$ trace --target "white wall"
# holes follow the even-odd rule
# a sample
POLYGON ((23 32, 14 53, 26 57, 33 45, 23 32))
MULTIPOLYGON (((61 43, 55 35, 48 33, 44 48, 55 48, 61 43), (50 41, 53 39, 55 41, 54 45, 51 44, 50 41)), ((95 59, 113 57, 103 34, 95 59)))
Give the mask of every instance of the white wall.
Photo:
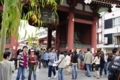
POLYGON ((104 34, 116 33, 120 33, 120 26, 118 27, 114 27, 109 29, 105 29, 104 32, 104 34))
POLYGON ((105 20, 113 18, 120 16, 120 9, 119 11, 111 12, 112 13, 107 13, 105 16, 105 20))

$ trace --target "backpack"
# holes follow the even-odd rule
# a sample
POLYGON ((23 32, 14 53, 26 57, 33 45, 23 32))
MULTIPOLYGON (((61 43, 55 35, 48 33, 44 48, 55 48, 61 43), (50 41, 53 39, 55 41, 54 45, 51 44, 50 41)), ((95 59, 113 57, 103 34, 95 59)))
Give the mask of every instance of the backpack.
POLYGON ((108 77, 109 80, 118 80, 118 79, 120 72, 120 57, 119 59, 111 61, 108 66, 108 70, 110 71, 110 75, 108 77))
POLYGON ((84 58, 82 54, 80 57, 81 61, 84 61, 84 58))

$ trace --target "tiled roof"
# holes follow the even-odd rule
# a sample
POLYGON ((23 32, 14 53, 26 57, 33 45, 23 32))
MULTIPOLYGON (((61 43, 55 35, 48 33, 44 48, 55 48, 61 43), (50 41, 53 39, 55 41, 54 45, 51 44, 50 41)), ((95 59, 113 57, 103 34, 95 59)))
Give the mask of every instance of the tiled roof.
POLYGON ((93 3, 100 5, 111 6, 112 4, 116 4, 117 7, 120 7, 120 0, 92 0, 92 4, 93 3))

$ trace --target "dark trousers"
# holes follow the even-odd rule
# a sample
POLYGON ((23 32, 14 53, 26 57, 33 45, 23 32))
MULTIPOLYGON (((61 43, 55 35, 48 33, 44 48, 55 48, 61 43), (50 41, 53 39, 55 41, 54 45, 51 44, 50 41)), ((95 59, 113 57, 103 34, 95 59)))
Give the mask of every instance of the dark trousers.
POLYGON ((44 68, 45 66, 45 61, 43 59, 39 59, 39 68, 41 68, 41 62, 43 65, 44 68))
POLYGON ((100 68, 100 75, 101 77, 104 69, 104 68, 100 68))
POLYGON ((91 70, 94 71, 95 65, 95 64, 94 62, 91 66, 91 70))
POLYGON ((55 67, 49 65, 48 68, 48 77, 51 77, 52 71, 55 77, 56 74, 55 69, 55 67))
POLYGON ((48 67, 48 60, 44 60, 45 66, 46 67, 48 67))

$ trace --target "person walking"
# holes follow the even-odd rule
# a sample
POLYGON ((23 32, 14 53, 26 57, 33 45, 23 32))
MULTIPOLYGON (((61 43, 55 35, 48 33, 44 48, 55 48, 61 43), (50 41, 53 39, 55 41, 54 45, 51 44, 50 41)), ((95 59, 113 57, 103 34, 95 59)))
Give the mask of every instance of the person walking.
POLYGON ((63 75, 63 70, 65 66, 65 60, 64 53, 62 51, 59 56, 59 60, 54 63, 58 64, 58 80, 64 80, 63 75))
POLYGON ((107 62, 108 58, 108 53, 106 53, 104 57, 105 62, 104 67, 104 71, 105 75, 109 73, 106 72, 108 72, 107 69, 108 60, 107 62))
POLYGON ((103 73, 102 75, 104 68, 105 61, 104 58, 104 52, 102 50, 100 53, 100 77, 103 77, 103 73))
POLYGON ((80 70, 81 66, 81 56, 82 54, 81 49, 78 54, 78 67, 80 70))
POLYGON ((85 55, 84 61, 86 69, 86 76, 91 77, 90 68, 92 61, 92 53, 91 53, 89 48, 86 50, 88 51, 85 55))
POLYGON ((0 63, 0 68, 2 72, 0 72, 1 75, 2 73, 2 76, 0 76, 0 80, 2 79, 3 80, 12 80, 12 73, 15 69, 14 65, 14 61, 10 61, 12 55, 10 51, 5 51, 3 55, 4 60, 1 62, 0 63), (1 77, 2 77, 2 78, 1 79, 1 77))
POLYGON ((77 78, 77 70, 78 58, 78 57, 76 50, 73 54, 72 61, 71 59, 72 65, 72 80, 76 80, 77 78))
POLYGON ((71 60, 70 55, 70 54, 69 52, 65 58, 65 64, 66 74, 70 74, 71 73, 71 69, 70 71, 71 67, 69 65, 71 60))
POLYGON ((112 51, 113 54, 109 54, 108 59, 109 61, 108 61, 108 71, 109 71, 108 80, 120 80, 120 66, 118 66, 118 64, 120 64, 120 52, 118 48, 115 48, 112 51), (111 66, 115 66, 115 67, 111 67, 111 66), (116 63, 115 65, 114 63, 116 63), (116 65, 117 64, 117 65, 116 65), (116 68, 117 68, 117 69, 116 68))
POLYGON ((100 53, 99 51, 96 55, 96 56, 93 62, 91 63, 95 63, 95 73, 94 77, 97 77, 98 80, 100 77, 99 71, 98 71, 100 67, 100 53))
POLYGON ((17 66, 18 70, 16 80, 19 80, 20 78, 21 73, 22 75, 22 76, 21 80, 25 80, 25 69, 27 68, 28 56, 28 52, 27 54, 28 47, 27 46, 23 46, 23 51, 18 55, 17 60, 17 66))
POLYGON ((44 57, 45 67, 48 67, 48 56, 49 54, 48 50, 44 53, 44 57))
POLYGON ((51 50, 48 56, 49 63, 48 64, 48 79, 50 79, 53 71, 54 77, 55 78, 56 78, 56 74, 55 67, 53 65, 54 62, 57 61, 57 54, 55 53, 55 49, 53 48, 51 48, 51 50))
POLYGON ((28 80, 31 80, 31 75, 33 71, 33 76, 34 80, 36 80, 36 70, 38 62, 37 57, 34 52, 34 50, 30 50, 30 55, 28 60, 29 64, 29 73, 28 80))
POLYGON ((41 68, 41 62, 44 68, 45 67, 44 60, 44 49, 41 48, 41 50, 39 54, 40 55, 39 64, 39 68, 41 68))

